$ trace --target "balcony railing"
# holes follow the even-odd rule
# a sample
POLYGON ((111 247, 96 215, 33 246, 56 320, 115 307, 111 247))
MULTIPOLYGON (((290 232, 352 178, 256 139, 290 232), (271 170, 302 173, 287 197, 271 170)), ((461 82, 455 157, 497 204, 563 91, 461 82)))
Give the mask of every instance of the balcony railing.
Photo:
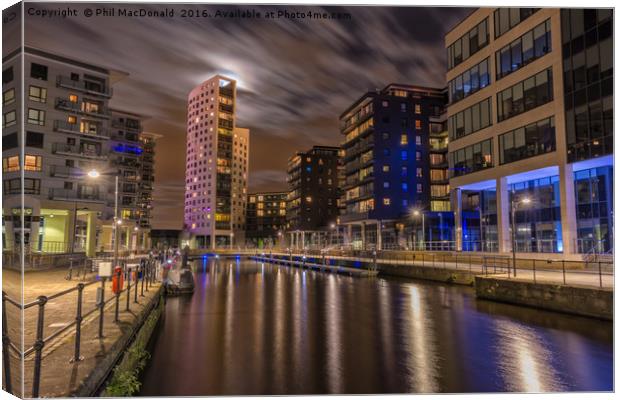
POLYGON ((104 139, 109 139, 108 132, 104 128, 100 126, 95 130, 82 131, 80 124, 73 124, 66 121, 60 120, 54 120, 54 130, 59 132, 63 132, 73 134, 81 135, 93 138, 104 139))
POLYGON ((68 77, 64 76, 58 76, 57 81, 57 86, 65 88, 73 89, 78 90, 83 92, 108 98, 112 97, 112 89, 107 86, 92 82, 73 80, 68 77))
POLYGON ((56 108, 62 110, 102 118, 109 118, 110 116, 109 110, 105 107, 99 106, 96 111, 92 111, 84 110, 79 103, 72 102, 67 99, 58 97, 55 103, 56 108))
POLYGON ((80 192, 76 190, 60 188, 51 188, 49 194, 49 198, 52 200, 68 200, 73 201, 96 202, 105 202, 105 199, 103 195, 99 193, 88 193, 80 192))
POLYGON ((84 176, 84 171, 78 168, 65 166, 55 165, 51 166, 50 176, 54 177, 69 178, 79 178, 84 176))
POLYGON ((99 150, 89 150, 79 146, 75 145, 70 145, 62 143, 54 143, 52 150, 54 154, 61 154, 65 155, 76 156, 90 159, 101 160, 106 160, 108 156, 104 154, 99 150))

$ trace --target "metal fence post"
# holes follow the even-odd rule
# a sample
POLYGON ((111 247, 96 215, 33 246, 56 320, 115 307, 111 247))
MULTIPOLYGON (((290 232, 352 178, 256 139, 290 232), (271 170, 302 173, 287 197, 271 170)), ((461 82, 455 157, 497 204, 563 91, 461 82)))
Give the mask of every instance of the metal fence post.
POLYGON ((533 261, 533 280, 535 284, 536 282, 536 264, 535 259, 531 261, 533 261))
POLYGON ((599 279, 599 284, 601 288, 603 287, 602 280, 602 274, 601 265, 601 261, 598 261, 598 265, 599 279))
POLYGON ((130 304, 131 290, 131 286, 130 273, 128 270, 127 277, 127 290, 126 307, 126 311, 129 311, 130 309, 130 304))
POLYGON ((6 299, 7 295, 3 290, 2 295, 2 343, 3 345, 2 350, 4 370, 5 388, 7 392, 12 393, 12 389, 10 367, 10 354, 9 356, 10 339, 8 335, 7 317, 6 308, 6 299))
POLYGON ((76 322, 75 341, 74 356, 71 362, 77 362, 83 360, 83 357, 80 356, 81 334, 82 310, 82 301, 84 285, 83 283, 78 283, 77 288, 78 289, 77 302, 76 322))
POLYGON ((141 283, 140 296, 143 297, 144 297, 144 285, 145 273, 146 273, 145 269, 146 263, 145 264, 141 264, 140 269, 140 277, 141 283))
POLYGON ((137 283, 138 276, 138 272, 137 268, 134 272, 135 281, 134 284, 134 303, 138 303, 137 297, 138 289, 138 281, 137 283))
POLYGON ((565 261, 563 258, 562 263, 563 279, 563 284, 566 285, 566 274, 565 265, 565 261))
POLYGON ((34 398, 39 397, 40 376, 41 372, 42 350, 45 344, 43 339, 44 329, 44 323, 45 305, 47 301, 47 296, 38 296, 38 314, 36 338, 34 345, 35 353, 33 377, 32 397, 34 398))
POLYGON ((101 295, 99 307, 100 307, 99 316, 99 327, 98 336, 99 338, 103 338, 103 330, 104 316, 105 294, 105 284, 106 278, 102 276, 101 291, 101 295))

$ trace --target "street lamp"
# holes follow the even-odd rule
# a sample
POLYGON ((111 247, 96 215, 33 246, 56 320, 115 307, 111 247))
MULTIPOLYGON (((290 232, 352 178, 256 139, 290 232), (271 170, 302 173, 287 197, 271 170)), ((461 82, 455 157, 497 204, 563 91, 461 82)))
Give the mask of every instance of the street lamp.
POLYGON ((419 217, 421 214, 422 220, 422 242, 424 249, 426 248, 425 243, 425 214, 419 210, 414 210, 413 213, 414 217, 419 217))
POLYGON ((513 270, 513 276, 516 277, 516 238, 515 217, 515 213, 516 209, 519 204, 523 204, 527 205, 531 203, 531 199, 528 197, 524 197, 519 200, 514 199, 515 194, 513 190, 513 197, 511 200, 511 214, 512 248, 513 270))
MULTIPOLYGON (((121 225, 122 221, 118 217, 118 205, 119 183, 119 178, 117 174, 114 174, 115 178, 115 192, 114 215, 113 231, 114 241, 114 247, 113 266, 116 267, 118 262, 118 246, 119 240, 118 229, 118 225, 121 225)), ((87 172, 88 177, 93 178, 99 178, 102 174, 98 171, 94 169, 87 172)))

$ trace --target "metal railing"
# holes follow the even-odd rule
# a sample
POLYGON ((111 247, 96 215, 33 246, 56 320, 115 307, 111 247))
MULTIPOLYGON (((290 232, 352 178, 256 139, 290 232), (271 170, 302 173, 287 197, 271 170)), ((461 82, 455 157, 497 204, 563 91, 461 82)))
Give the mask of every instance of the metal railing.
MULTIPOLYGON (((2 326, 3 354, 3 363, 5 382, 5 391, 13 393, 12 388, 10 356, 12 352, 22 362, 31 355, 34 359, 32 372, 33 378, 31 397, 35 398, 40 396, 41 370, 43 366, 43 351, 50 342, 64 333, 74 329, 74 348, 71 363, 78 362, 84 359, 81 352, 82 338, 82 322, 91 315, 97 315, 98 330, 97 338, 103 338, 104 316, 108 304, 115 302, 113 310, 115 323, 119 324, 120 300, 122 294, 126 295, 125 312, 130 312, 131 304, 130 300, 133 296, 133 303, 138 303, 138 289, 142 298, 155 283, 157 272, 157 264, 154 258, 142 258, 136 270, 127 267, 128 260, 121 262, 123 271, 115 275, 118 280, 123 273, 127 287, 118 291, 106 300, 106 283, 109 279, 105 277, 87 282, 80 282, 75 286, 49 296, 40 296, 35 300, 21 305, 17 300, 10 298, 3 290, 2 299, 3 322, 2 326), (8 305, 24 312, 30 309, 36 309, 36 330, 34 340, 30 346, 22 351, 12 343, 8 333, 9 329, 6 310, 8 305), (73 321, 50 333, 46 333, 46 306, 52 301, 71 295, 76 295, 76 312, 73 321), (95 294, 95 307, 89 310, 84 310, 85 296, 85 289, 97 286, 95 291, 89 294, 95 294)), ((71 266, 66 279, 72 279, 73 266, 71 266)), ((88 270, 84 269, 81 280, 85 280, 88 270)))
POLYGON ((458 271, 466 271, 487 276, 494 275, 500 275, 512 279, 531 281, 535 283, 543 282, 567 285, 576 285, 603 288, 613 287, 613 263, 601 261, 593 262, 564 260, 560 259, 531 259, 519 258, 514 265, 511 256, 505 255, 498 255, 467 252, 454 252, 450 251, 442 252, 416 251, 322 249, 295 250, 291 249, 263 249, 253 251, 255 256, 262 255, 282 255, 297 257, 305 257, 311 262, 313 258, 319 259, 326 258, 328 263, 339 260, 354 261, 362 265, 372 263, 375 258, 380 271, 382 264, 388 264, 399 267, 414 266, 418 267, 439 268, 458 271))

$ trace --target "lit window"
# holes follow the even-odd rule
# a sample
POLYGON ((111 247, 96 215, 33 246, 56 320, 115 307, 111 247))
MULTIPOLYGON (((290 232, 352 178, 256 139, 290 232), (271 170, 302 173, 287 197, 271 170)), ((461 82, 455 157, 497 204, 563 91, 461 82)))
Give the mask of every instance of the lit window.
POLYGON ((416 120, 415 123, 415 128, 418 130, 422 129, 422 127, 421 120, 416 120))
POLYGON ((70 124, 77 124, 77 118, 78 117, 74 116, 71 115, 67 117, 67 122, 70 124))
POLYGON ((416 177, 417 177, 421 178, 422 176, 422 168, 417 168, 416 171, 416 177))
POLYGON ((30 109, 29 107, 28 112, 28 120, 27 118, 28 123, 36 125, 45 125, 45 111, 36 109, 30 109))
POLYGON ((405 150, 401 151, 401 160, 406 161, 408 159, 408 155, 407 151, 403 151, 405 150))
POLYGON ((417 114, 421 114, 421 106, 418 104, 416 104, 415 107, 415 113, 417 114))
POLYGON ((383 205, 388 206, 390 205, 390 198, 383 198, 383 205))
POLYGON ((19 163, 19 158, 16 154, 16 156, 7 157, 3 158, 3 172, 12 172, 19 171, 20 168, 19 163))
POLYGON ((404 182, 402 182, 401 185, 402 190, 406 192, 408 189, 408 184, 404 182))
POLYGON ((416 145, 421 145, 421 136, 417 135, 416 138, 416 145))
POLYGON ((10 111, 8 112, 3 114, 3 127, 6 127, 11 126, 16 124, 16 112, 14 111, 10 111))
POLYGON ((47 89, 45 88, 40 87, 36 86, 30 86, 29 89, 29 100, 39 102, 45 103, 47 98, 47 89))
POLYGON ((416 160, 419 161, 421 160, 421 154, 420 152, 416 152, 416 160))
POLYGON ((249 202, 251 203, 255 203, 256 201, 256 197, 254 196, 250 196, 249 202))
POLYGON ((390 183, 388 181, 384 181, 386 182, 383 182, 383 186, 384 188, 388 188, 390 187, 390 183))
POLYGON ((422 193, 422 184, 419 184, 418 182, 417 187, 417 193, 422 193))
POLYGON ((402 134, 401 137, 400 144, 403 145, 407 145, 408 143, 408 139, 406 134, 402 134))
POLYGON ((27 171, 41 171, 41 156, 29 155, 25 155, 25 159, 24 168, 27 171))
POLYGON ((385 171, 386 173, 390 171, 390 166, 388 165, 383 165, 382 169, 384 173, 385 171))
POLYGON ((15 100, 15 91, 13 88, 3 92, 3 105, 6 106, 14 102, 15 100))
POLYGON ((313 197, 310 196, 306 197, 305 201, 306 199, 306 203, 307 201, 308 203, 312 202, 312 198, 313 197))
POLYGON ((74 94, 70 94, 69 97, 69 101, 73 103, 77 103, 78 101, 78 96, 74 94))

